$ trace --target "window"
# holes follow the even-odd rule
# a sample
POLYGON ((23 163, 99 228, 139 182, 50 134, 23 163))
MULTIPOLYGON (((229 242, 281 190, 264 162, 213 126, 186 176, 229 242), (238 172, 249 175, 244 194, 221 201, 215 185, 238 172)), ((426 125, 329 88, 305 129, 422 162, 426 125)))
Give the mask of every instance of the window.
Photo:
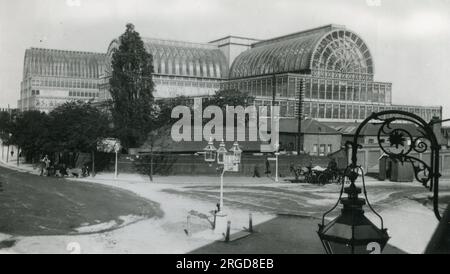
POLYGON ((319 111, 318 118, 325 118, 325 104, 319 104, 319 111))
POLYGON ((286 101, 282 101, 281 103, 280 101, 280 114, 282 117, 286 117, 287 111, 287 103, 286 101))
POLYGON ((359 107, 357 106, 348 106, 353 108, 353 119, 357 120, 359 116, 359 107))
POLYGON ((346 117, 346 106, 344 105, 340 105, 340 113, 339 118, 341 119, 345 119, 346 117))
POLYGON ((332 153, 332 146, 333 145, 329 144, 327 146, 327 153, 332 153))
POLYGON ((332 90, 333 96, 333 100, 339 100, 339 82, 337 81, 333 81, 333 92, 332 90))
POLYGON ((333 118, 335 119, 339 118, 339 105, 335 104, 333 106, 333 118))
POLYGON ((311 109, 310 104, 309 102, 305 102, 303 108, 304 106, 303 115, 306 117, 312 117, 311 114, 311 109))
POLYGON ((326 99, 331 100, 332 98, 332 82, 331 80, 327 80, 326 93, 326 99))
POLYGON ((312 110, 311 117, 313 118, 317 118, 318 116, 318 107, 317 103, 312 103, 312 110))
POLYGON ((353 88, 352 83, 348 83, 347 90, 347 96, 346 100, 351 101, 355 100, 354 99, 353 94, 353 88))
POLYGON ((346 83, 344 82, 340 82, 339 85, 339 100, 346 100, 346 83))
POLYGON ((331 104, 327 104, 326 107, 326 111, 325 118, 329 119, 332 118, 332 106, 331 104))
POLYGON ((373 97, 373 89, 372 84, 368 84, 367 89, 367 100, 368 102, 372 102, 374 98, 373 97))
POLYGON ((276 81, 276 96, 278 97, 282 96, 283 84, 282 78, 277 78, 276 81))
POLYGON ((318 146, 319 145, 315 144, 313 146, 312 152, 313 154, 317 154, 318 152, 318 146))
POLYGON ((305 98, 311 99, 309 98, 311 98, 311 89, 312 91, 311 83, 311 79, 304 79, 305 85, 305 98))
POLYGON ((347 113, 346 118, 348 119, 352 119, 353 115, 354 117, 353 112, 353 108, 355 108, 351 105, 347 105, 347 113))
POLYGON ((317 99, 318 97, 318 80, 316 79, 314 79, 312 83, 312 96, 310 96, 314 99, 317 99))
POLYGON ((361 84, 360 93, 360 101, 366 101, 367 99, 367 92, 366 87, 367 89, 366 83, 362 83, 364 84, 361 84))
POLYGON ((379 96, 379 102, 384 103, 386 102, 385 89, 385 85, 380 85, 379 96))
POLYGON ((380 101, 379 94, 379 85, 377 84, 376 83, 373 87, 373 102, 378 102, 380 101))
POLYGON ((295 116, 295 102, 293 101, 289 101, 288 104, 287 116, 291 117, 295 116))
POLYGON ((325 156, 325 152, 326 146, 325 144, 320 144, 320 149, 319 156, 325 156))
MULTIPOLYGON (((271 96, 273 88, 272 79, 267 79, 267 86, 265 96, 271 96)), ((249 83, 251 82, 246 82, 248 86, 247 88, 250 89, 250 85, 249 83)))
POLYGON ((386 99, 386 103, 390 104, 391 102, 391 86, 388 85, 386 88, 386 95, 385 93, 386 99))
POLYGON ((354 88, 354 101, 359 101, 360 99, 360 88, 358 83, 355 83, 354 88))
POLYGON ((288 97, 288 87, 287 78, 285 77, 283 78, 282 79, 281 92, 281 96, 286 97, 288 97))
POLYGON ((364 119, 366 118, 365 111, 366 111, 365 106, 360 106, 359 120, 360 119, 364 119))
POLYGON ((325 99, 325 80, 320 80, 319 94, 319 98, 321 99, 325 99))

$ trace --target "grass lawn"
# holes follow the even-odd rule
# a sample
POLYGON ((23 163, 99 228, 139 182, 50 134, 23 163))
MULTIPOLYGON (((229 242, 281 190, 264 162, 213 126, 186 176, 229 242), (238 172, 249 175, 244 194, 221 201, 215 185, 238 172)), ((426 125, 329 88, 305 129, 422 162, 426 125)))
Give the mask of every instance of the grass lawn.
POLYGON ((4 189, 0 194, 0 233, 22 236, 43 235, 54 235, 77 234, 76 228, 114 221, 118 225, 124 222, 121 216, 137 216, 143 218, 162 217, 163 213, 159 206, 159 204, 138 196, 130 191, 123 190, 97 184, 77 182, 58 178, 44 177, 13 171, 0 166, 0 180, 4 189))

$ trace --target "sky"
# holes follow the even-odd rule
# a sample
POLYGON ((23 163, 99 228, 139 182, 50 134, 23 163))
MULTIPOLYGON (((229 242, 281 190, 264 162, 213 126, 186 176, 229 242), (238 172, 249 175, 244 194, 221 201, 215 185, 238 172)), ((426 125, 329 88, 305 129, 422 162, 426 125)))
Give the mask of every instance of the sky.
POLYGON ((126 23, 132 22, 141 36, 196 42, 207 42, 229 35, 234 35, 260 39, 270 38, 332 23, 342 25, 360 35, 368 45, 375 63, 375 81, 393 82, 393 104, 443 105, 445 117, 450 118, 450 0, 244 0, 0 0, 0 107, 15 107, 19 98, 25 49, 33 47, 102 52, 106 51, 111 40, 124 32, 126 23))

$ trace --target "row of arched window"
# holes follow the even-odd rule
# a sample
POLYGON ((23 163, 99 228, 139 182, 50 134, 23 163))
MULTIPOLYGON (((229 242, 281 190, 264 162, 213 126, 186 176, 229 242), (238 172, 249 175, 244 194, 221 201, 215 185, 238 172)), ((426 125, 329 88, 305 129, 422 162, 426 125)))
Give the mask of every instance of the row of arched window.
POLYGON ((175 58, 163 56, 162 57, 156 56, 153 58, 154 72, 160 74, 175 75, 188 76, 208 78, 222 78, 224 73, 219 63, 203 60, 198 60, 179 58, 175 58))

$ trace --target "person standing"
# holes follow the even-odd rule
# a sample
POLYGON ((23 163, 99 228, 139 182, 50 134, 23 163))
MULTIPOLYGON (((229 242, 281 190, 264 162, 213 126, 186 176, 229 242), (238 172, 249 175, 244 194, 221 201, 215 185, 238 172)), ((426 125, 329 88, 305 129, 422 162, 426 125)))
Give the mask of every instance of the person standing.
POLYGON ((266 164, 266 169, 265 173, 267 177, 269 177, 271 173, 270 167, 270 163, 268 159, 266 159, 266 161, 265 166, 266 164))

